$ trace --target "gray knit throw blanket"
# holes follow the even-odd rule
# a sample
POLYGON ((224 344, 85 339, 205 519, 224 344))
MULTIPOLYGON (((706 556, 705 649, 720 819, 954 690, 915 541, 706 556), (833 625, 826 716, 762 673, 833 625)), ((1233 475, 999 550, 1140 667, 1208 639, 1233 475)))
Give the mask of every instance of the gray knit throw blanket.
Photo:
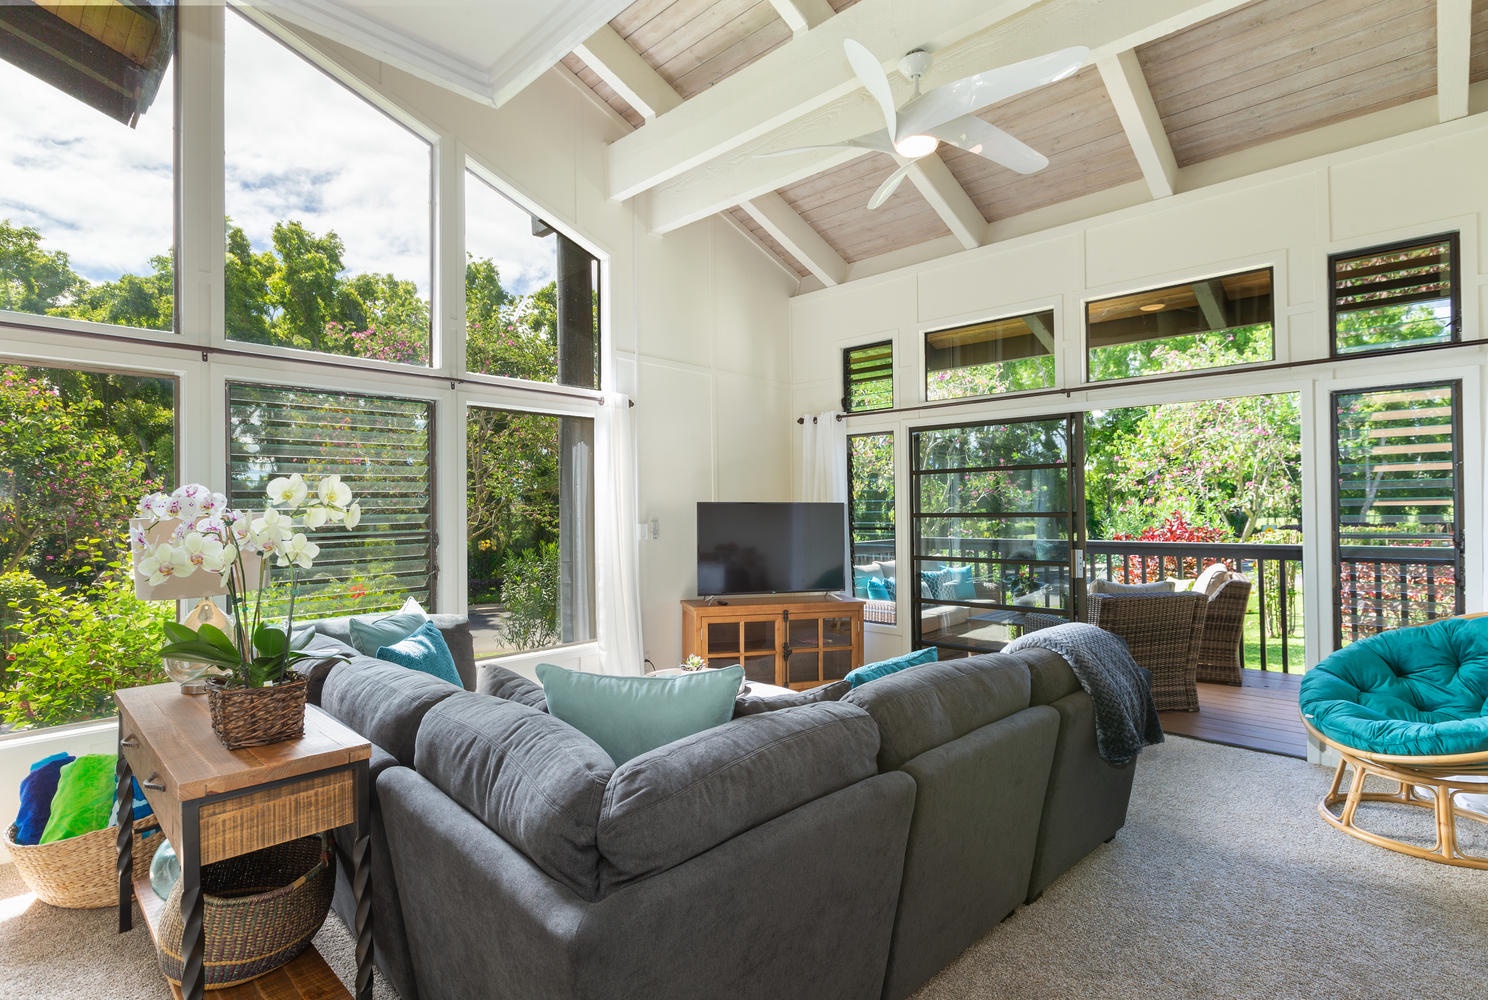
POLYGON ((1150 672, 1136 663, 1123 639, 1099 628, 1085 623, 1068 623, 1028 633, 1012 641, 1002 651, 1009 654, 1030 646, 1045 649, 1064 658, 1070 665, 1079 683, 1093 700, 1098 753, 1103 760, 1115 765, 1122 765, 1136 758, 1143 747, 1163 742, 1164 737, 1151 689, 1150 672))

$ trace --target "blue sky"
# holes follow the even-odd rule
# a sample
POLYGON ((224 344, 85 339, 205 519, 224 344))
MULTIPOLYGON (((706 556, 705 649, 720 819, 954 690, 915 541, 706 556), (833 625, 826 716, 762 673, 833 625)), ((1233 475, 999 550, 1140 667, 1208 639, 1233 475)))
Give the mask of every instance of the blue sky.
MULTIPOLYGON (((318 235, 333 228, 345 243, 344 262, 349 272, 387 272, 416 283, 426 296, 430 285, 430 150, 427 143, 240 18, 227 17, 226 149, 227 157, 226 212, 260 250, 268 247, 274 221, 297 218, 318 235)), ((48 248, 67 251, 76 270, 94 282, 149 271, 149 257, 168 251, 172 241, 171 81, 167 78, 153 106, 133 131, 0 60, 0 204, 0 218, 39 229, 48 248)), ((553 278, 553 241, 533 239, 527 214, 484 185, 473 181, 467 199, 467 244, 474 254, 496 259, 506 287, 520 294, 553 278)))

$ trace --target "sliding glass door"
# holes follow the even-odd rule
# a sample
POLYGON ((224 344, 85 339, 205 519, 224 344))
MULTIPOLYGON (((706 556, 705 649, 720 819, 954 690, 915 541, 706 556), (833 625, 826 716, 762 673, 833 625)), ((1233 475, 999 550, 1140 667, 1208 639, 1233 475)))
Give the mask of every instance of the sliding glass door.
POLYGON ((972 652, 995 650, 1019 634, 1073 619, 1077 600, 1083 602, 1083 580, 1075 562, 1083 541, 1082 487, 1080 477, 1082 421, 1067 416, 919 429, 912 433, 912 572, 900 578, 913 583, 914 645, 972 652))

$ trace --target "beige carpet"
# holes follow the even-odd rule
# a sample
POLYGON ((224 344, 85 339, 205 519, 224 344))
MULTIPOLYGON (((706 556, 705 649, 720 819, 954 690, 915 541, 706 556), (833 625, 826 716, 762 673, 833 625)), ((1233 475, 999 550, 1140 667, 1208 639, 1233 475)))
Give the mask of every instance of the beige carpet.
MULTIPOLYGON (((1488 874, 1412 860, 1347 838, 1321 822, 1313 810, 1331 775, 1300 761, 1175 738, 1143 753, 1128 825, 1118 836, 1053 885, 1036 904, 1022 908, 918 993, 913 1000, 1036 1000, 1086 997, 1107 1000, 1399 1000, 1488 996, 1481 964, 1488 932, 1488 874)), ((112 910, 64 911, 30 900, 10 865, 0 867, 0 998, 157 1000, 168 997, 143 928, 118 936, 112 910)), ((349 937, 333 916, 316 941, 334 969, 348 981, 352 965, 349 937)), ((1476 849, 1488 853, 1488 837, 1475 832, 1476 849)), ((391 1000, 392 992, 378 979, 378 1000, 391 1000)), ((1399 823, 1395 816, 1380 816, 1380 824, 1399 823)))

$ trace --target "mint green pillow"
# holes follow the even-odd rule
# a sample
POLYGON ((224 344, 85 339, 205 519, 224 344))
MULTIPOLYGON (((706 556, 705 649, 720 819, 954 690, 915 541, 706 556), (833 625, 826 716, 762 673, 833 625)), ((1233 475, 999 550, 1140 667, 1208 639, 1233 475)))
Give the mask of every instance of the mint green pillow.
POLYGON ((729 721, 745 673, 741 665, 665 677, 603 675, 571 670, 549 663, 538 664, 535 671, 544 688, 550 714, 583 732, 603 748, 617 766, 660 746, 729 721))
POLYGON ((411 607, 407 604, 399 611, 377 616, 357 616, 352 618, 349 625, 350 644, 364 655, 376 656, 378 648, 392 645, 409 636, 429 619, 420 606, 414 603, 411 607))
POLYGON ((52 801, 51 812, 38 843, 46 844, 107 828, 117 792, 116 757, 111 754, 91 754, 81 756, 61 769, 56 792, 52 801))
POLYGON ((453 656, 441 634, 432 621, 426 621, 409 635, 395 643, 376 649, 376 657, 408 668, 425 672, 459 687, 463 687, 453 656))
POLYGON ((853 688, 915 665, 938 661, 938 650, 935 646, 923 649, 886 660, 864 665, 849 672, 844 679, 848 681, 853 688))

